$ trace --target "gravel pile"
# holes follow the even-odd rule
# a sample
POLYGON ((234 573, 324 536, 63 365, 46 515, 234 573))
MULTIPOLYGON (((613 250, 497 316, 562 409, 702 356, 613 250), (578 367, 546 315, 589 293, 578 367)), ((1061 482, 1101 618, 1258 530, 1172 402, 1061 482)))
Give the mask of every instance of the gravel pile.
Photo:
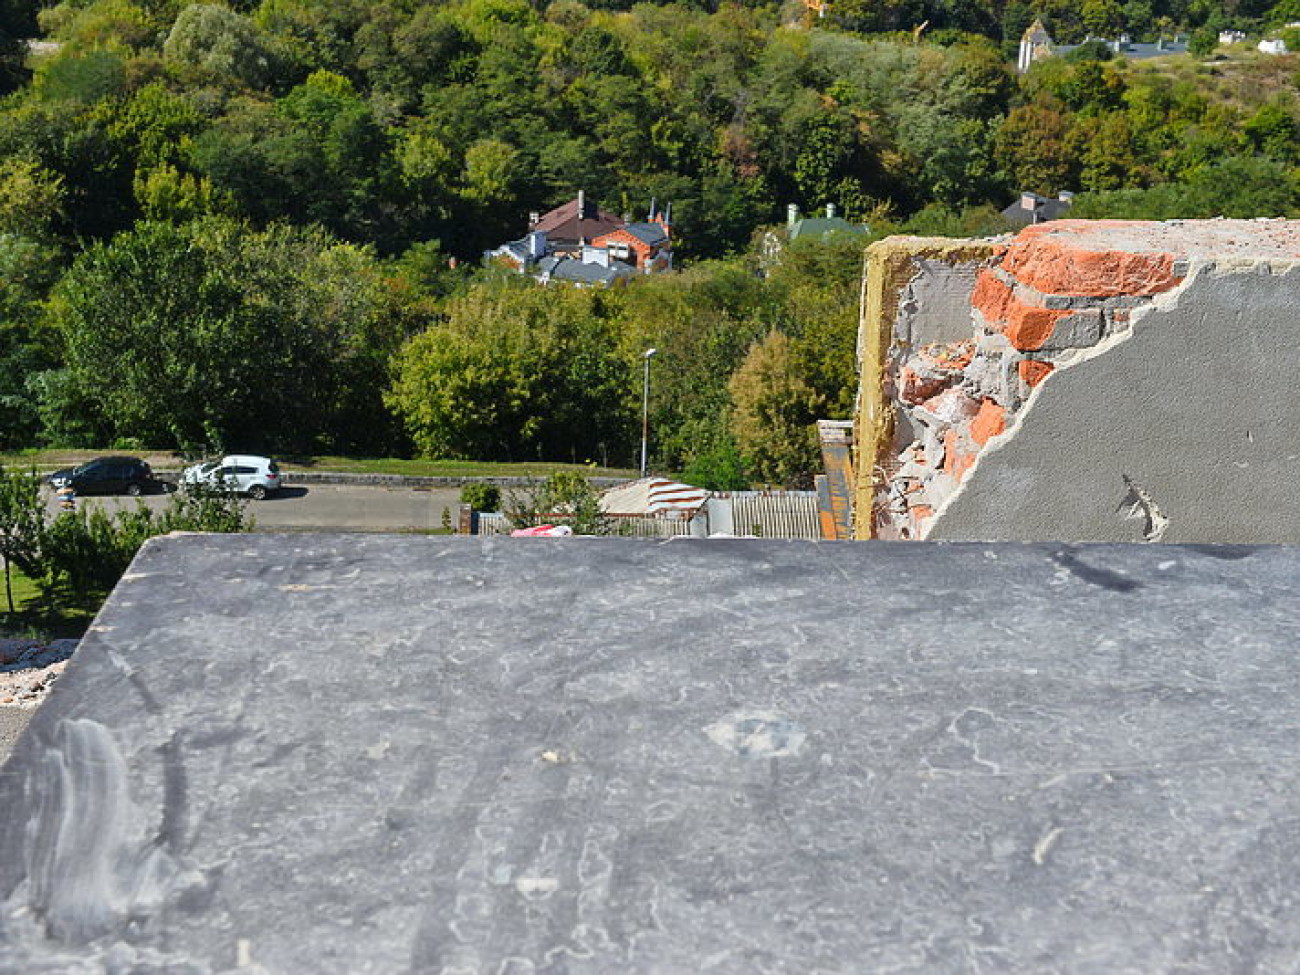
POLYGON ((37 641, 29 639, 0 638, 0 705, 33 708, 40 704, 65 667, 78 643, 74 638, 49 641, 37 641))

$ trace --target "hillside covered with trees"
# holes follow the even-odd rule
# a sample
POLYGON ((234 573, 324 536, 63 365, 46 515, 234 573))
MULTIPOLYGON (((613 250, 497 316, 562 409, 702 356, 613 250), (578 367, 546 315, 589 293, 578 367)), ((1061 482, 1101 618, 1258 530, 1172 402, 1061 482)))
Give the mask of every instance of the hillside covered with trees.
POLYGON ((225 5, 152 0, 0 1, 0 450, 39 444, 389 454, 630 463, 639 437, 640 353, 655 346, 654 461, 714 482, 801 482, 815 462, 810 421, 849 412, 862 244, 887 232, 982 233, 1007 230, 997 213, 1021 191, 1076 191, 1075 215, 1157 217, 1293 215, 1300 197, 1296 58, 1212 50, 1219 28, 1287 32, 1300 4, 1090 0, 1084 3, 965 0, 833 0, 824 19, 797 3, 646 3, 503 0, 242 0, 225 5), (671 201, 676 271, 608 290, 541 289, 526 278, 481 266, 482 251, 523 234, 529 214, 570 200, 580 190, 612 211, 640 214, 671 201), (1094 44, 1015 74, 1015 41, 1037 15, 1061 42, 1126 30, 1140 39, 1191 31, 1197 53, 1131 63, 1094 44), (771 246, 790 203, 812 213, 831 203, 871 234, 771 246))

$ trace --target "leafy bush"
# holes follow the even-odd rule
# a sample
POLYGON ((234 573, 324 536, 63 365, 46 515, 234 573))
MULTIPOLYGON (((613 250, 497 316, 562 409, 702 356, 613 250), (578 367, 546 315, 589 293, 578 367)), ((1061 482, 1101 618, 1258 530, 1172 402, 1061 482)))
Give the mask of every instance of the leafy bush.
POLYGON ((44 504, 40 489, 41 480, 35 471, 7 471, 0 465, 0 561, 3 561, 7 610, 11 615, 15 610, 12 587, 12 568, 17 568, 31 577, 39 573, 42 530, 44 526, 44 504))
POLYGON ((1192 33, 1188 42, 1188 50, 1191 55, 1198 57, 1205 57, 1214 51, 1218 42, 1217 35, 1212 29, 1202 28, 1192 33))
POLYGON ((145 541, 151 537, 176 532, 209 532, 230 533, 251 530, 253 522, 245 513, 243 499, 228 491, 202 487, 172 495, 165 510, 157 514, 140 502, 134 509, 120 510, 111 516, 100 506, 82 505, 78 510, 61 512, 43 529, 40 546, 39 580, 45 595, 91 609, 112 589, 145 541))
POLYGON ((506 514, 513 528, 526 528, 544 524, 569 525, 577 535, 605 535, 613 533, 613 522, 601 512, 598 495, 582 475, 574 471, 563 471, 552 475, 529 490, 519 493, 511 492, 506 501, 506 514))
POLYGON ((501 491, 496 485, 481 481, 476 481, 463 486, 460 495, 461 503, 470 505, 475 511, 492 512, 499 511, 501 499, 501 491))
POLYGON ((696 456, 684 469, 681 476, 685 483, 712 491, 725 491, 746 490, 751 486, 744 461, 733 440, 727 439, 715 447, 696 456))

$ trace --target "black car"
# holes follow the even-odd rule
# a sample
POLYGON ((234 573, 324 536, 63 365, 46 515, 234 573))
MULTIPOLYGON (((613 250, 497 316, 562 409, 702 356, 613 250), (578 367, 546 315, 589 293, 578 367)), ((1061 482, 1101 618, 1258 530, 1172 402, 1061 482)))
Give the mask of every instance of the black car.
POLYGON ((154 490, 158 485, 150 466, 141 459, 127 456, 107 456, 94 459, 77 467, 60 470, 49 476, 50 483, 56 489, 69 486, 79 495, 106 494, 125 494, 135 496, 154 490))

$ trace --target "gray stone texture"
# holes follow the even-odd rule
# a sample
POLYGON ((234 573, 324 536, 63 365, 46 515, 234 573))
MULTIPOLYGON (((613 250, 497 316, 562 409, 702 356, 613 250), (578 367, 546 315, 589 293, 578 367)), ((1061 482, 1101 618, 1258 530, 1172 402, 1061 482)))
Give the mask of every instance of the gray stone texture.
POLYGON ((1058 369, 1037 388, 1006 437, 990 442, 958 492, 933 521, 927 537, 941 539, 1141 541, 1149 531, 1147 514, 1130 503, 1128 481, 1138 486, 1167 520, 1165 542, 1300 542, 1300 399, 1291 388, 1290 371, 1300 359, 1300 335, 1296 315, 1300 268, 1259 276, 1247 264, 1234 271, 1203 269, 1188 284, 1136 318, 1134 326, 1089 357, 1058 369))
POLYGON ((1059 318, 1055 324, 1052 333, 1038 351, 1048 352, 1073 348, 1081 348, 1093 346, 1101 339, 1104 329, 1103 315, 1100 309, 1086 309, 1059 318))
POLYGON ((824 972, 1237 973, 1289 970, 1300 953, 1296 733, 1300 679, 1294 657, 1300 554, 1295 548, 567 540, 261 535, 172 537, 148 542, 0 774, 0 971, 8 973, 699 973, 824 972))
POLYGON ((983 262, 950 263, 942 260, 913 258, 916 272, 900 297, 898 317, 895 326, 895 337, 915 349, 933 343, 945 344, 971 338, 971 298, 977 274, 983 262))

